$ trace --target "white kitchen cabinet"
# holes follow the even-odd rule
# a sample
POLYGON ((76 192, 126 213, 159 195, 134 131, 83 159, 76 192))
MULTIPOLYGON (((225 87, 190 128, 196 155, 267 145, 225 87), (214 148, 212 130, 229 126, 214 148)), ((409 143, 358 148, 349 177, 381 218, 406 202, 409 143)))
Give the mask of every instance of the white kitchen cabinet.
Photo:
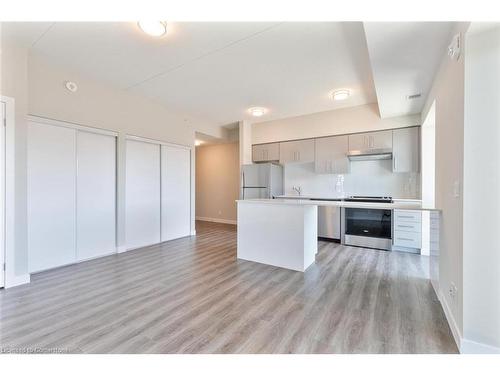
POLYGON ((252 158, 253 162, 257 162, 276 161, 280 160, 280 143, 268 143, 266 144, 260 144, 252 146, 252 158))
POLYGON ((386 130, 388 131, 383 131, 364 133, 355 134, 349 135, 349 151, 368 151, 374 149, 391 149, 393 145, 393 139, 392 130, 386 130))
POLYGON ((280 164, 295 163, 307 163, 315 161, 315 143, 314 139, 307 139, 309 140, 304 140, 284 142, 280 142, 280 164))
POLYGON ((393 131, 393 172, 419 172, 419 127, 411 127, 407 128, 397 129, 393 131))
POLYGON ((422 226, 422 214, 420 211, 408 210, 393 210, 393 250, 403 251, 415 253, 419 253, 421 248, 422 238, 421 228, 422 226))
POLYGON ((319 174, 345 174, 350 172, 350 162, 346 155, 348 151, 348 136, 337 136, 321 138, 317 138, 315 141, 315 172, 319 174))

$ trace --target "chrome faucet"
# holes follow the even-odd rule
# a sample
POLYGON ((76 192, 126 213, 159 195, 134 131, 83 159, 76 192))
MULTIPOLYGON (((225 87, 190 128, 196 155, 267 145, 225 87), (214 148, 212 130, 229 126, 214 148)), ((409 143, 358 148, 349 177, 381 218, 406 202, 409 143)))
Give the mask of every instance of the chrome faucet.
POLYGON ((299 186, 293 186, 292 189, 296 192, 297 192, 300 197, 301 194, 301 187, 299 186))

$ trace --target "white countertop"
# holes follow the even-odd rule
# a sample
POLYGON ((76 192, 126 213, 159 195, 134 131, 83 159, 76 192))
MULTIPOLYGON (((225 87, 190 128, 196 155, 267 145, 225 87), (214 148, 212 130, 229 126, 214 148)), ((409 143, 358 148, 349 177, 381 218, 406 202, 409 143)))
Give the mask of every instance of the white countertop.
POLYGON ((417 200, 396 200, 392 203, 355 202, 337 201, 326 200, 324 201, 312 200, 304 197, 305 199, 296 198, 296 199, 283 198, 271 199, 259 199, 237 200, 238 203, 249 204, 266 204, 289 205, 303 205, 326 206, 333 206, 351 208, 391 209, 413 210, 426 211, 440 211, 440 209, 422 206, 421 202, 417 200))

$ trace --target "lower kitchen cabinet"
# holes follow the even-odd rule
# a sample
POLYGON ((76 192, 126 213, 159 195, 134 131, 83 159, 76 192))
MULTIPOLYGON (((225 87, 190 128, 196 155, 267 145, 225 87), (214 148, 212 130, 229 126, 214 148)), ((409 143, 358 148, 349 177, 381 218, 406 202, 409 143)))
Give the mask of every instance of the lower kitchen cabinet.
POLYGON ((419 253, 421 248, 422 236, 421 230, 422 222, 422 214, 420 211, 406 210, 394 210, 393 215, 393 243, 392 250, 411 252, 414 253, 419 253))

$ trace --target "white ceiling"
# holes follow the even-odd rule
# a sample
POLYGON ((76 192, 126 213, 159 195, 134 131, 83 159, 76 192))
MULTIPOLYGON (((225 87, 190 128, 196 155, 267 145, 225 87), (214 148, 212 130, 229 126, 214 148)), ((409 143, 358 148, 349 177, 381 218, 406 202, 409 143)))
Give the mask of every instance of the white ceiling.
POLYGON ((169 23, 167 36, 159 39, 151 38, 140 31, 135 23, 58 23, 45 26, 44 31, 35 30, 28 24, 5 24, 12 34, 32 34, 32 51, 55 63, 90 77, 158 100, 167 106, 221 125, 251 118, 246 111, 251 106, 264 106, 270 110, 262 120, 267 120, 375 102, 376 100, 362 23, 242 23, 169 23), (352 97, 342 102, 334 102, 329 97, 330 90, 346 87, 352 90, 352 97))
POLYGON ((451 40, 452 22, 409 22, 391 23, 365 23, 364 25, 375 86, 379 110, 381 117, 391 117, 400 115, 420 113, 424 104, 440 62, 447 52, 447 47, 451 40), (407 96, 419 93, 423 94, 420 98, 409 100, 407 96))
POLYGON ((262 121, 378 102, 382 117, 419 112, 424 99, 410 103, 406 99, 406 95, 421 92, 425 95, 434 76, 451 28, 451 23, 367 23, 355 22, 299 23, 169 23, 167 36, 160 38, 151 38, 140 31, 135 23, 69 23, 3 23, 3 37, 31 48, 33 53, 42 56, 50 62, 119 88, 156 99, 168 107, 219 125, 230 124, 243 119, 252 119, 246 110, 253 106, 263 106, 270 110, 260 121, 262 121), (332 101, 329 96, 332 89, 347 88, 353 93, 349 99, 339 102, 332 101))

